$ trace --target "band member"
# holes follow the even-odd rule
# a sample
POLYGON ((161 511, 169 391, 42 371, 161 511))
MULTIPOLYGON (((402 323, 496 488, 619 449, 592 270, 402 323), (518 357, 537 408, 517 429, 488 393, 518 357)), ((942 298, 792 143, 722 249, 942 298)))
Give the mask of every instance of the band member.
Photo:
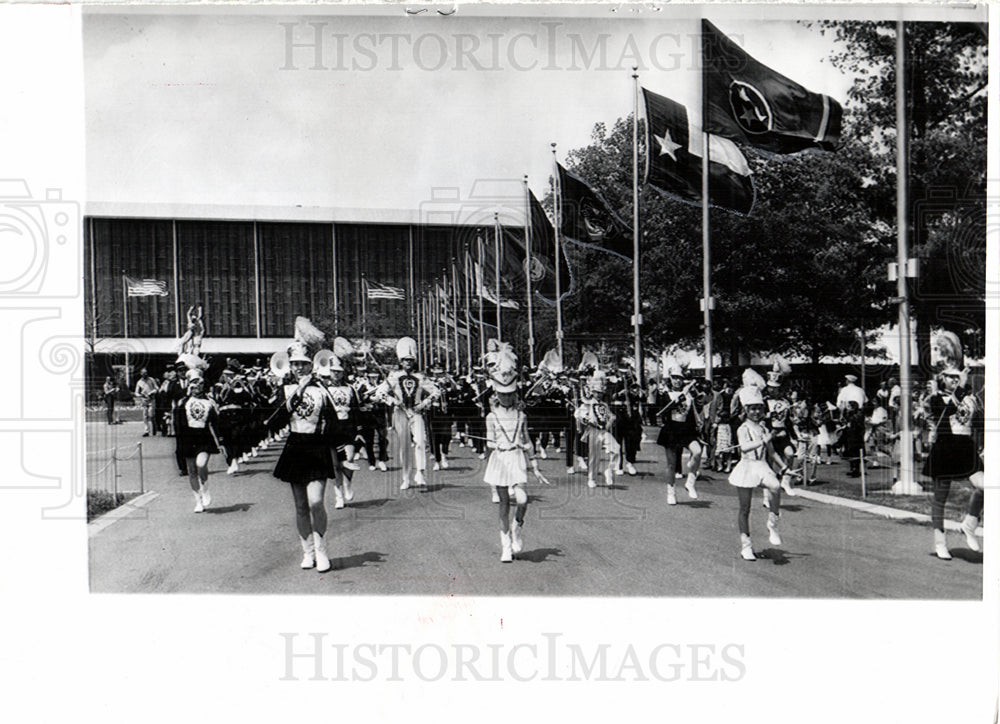
POLYGON ((185 461, 191 487, 195 501, 194 513, 204 512, 211 502, 211 495, 208 489, 208 462, 211 455, 220 452, 214 431, 219 419, 217 405, 206 393, 203 375, 201 369, 192 369, 187 372, 187 391, 185 399, 175 409, 175 427, 178 453, 185 461))
POLYGON ((690 499, 697 499, 696 485, 702 450, 698 438, 698 423, 694 406, 694 399, 691 393, 696 381, 686 382, 683 371, 679 365, 675 363, 667 365, 670 387, 660 399, 666 403, 660 412, 664 422, 656 443, 664 448, 666 456, 667 492, 667 505, 676 505, 675 476, 682 463, 684 449, 689 452, 688 472, 685 486, 690 499))
POLYGON ((239 463, 250 451, 251 445, 248 438, 253 394, 246 385, 242 366, 237 360, 229 359, 220 381, 214 388, 215 398, 219 406, 223 435, 226 440, 227 474, 237 473, 239 463))
POLYGON ((374 394, 379 384, 379 376, 377 371, 369 370, 355 382, 355 391, 359 401, 358 415, 359 433, 365 449, 369 465, 369 470, 373 471, 377 468, 383 472, 387 470, 386 463, 388 459, 387 421, 388 407, 374 394), (375 448, 376 437, 378 444, 378 455, 376 459, 375 448))
POLYGON ((290 484, 295 506, 297 528, 304 557, 300 564, 303 569, 315 567, 320 572, 328 571, 331 567, 324 540, 327 528, 327 513, 324 500, 326 480, 337 476, 337 468, 331 450, 331 443, 328 432, 334 425, 336 415, 328 394, 312 374, 312 360, 304 343, 296 340, 289 348, 288 353, 293 382, 283 386, 279 392, 279 408, 269 423, 272 429, 279 430, 288 425, 290 432, 273 474, 278 479, 290 484))
POLYGON ((358 432, 357 410, 359 405, 354 388, 344 382, 344 368, 339 358, 335 355, 330 358, 330 364, 317 370, 317 375, 327 392, 335 414, 332 418, 328 433, 337 465, 337 474, 334 478, 335 508, 341 509, 355 497, 351 485, 351 475, 359 467, 352 462, 355 450, 355 442, 358 432))
POLYGON ((427 414, 432 454, 434 458, 433 470, 447 469, 449 465, 447 457, 451 437, 452 419, 449 409, 449 397, 453 383, 439 364, 435 364, 432 370, 432 381, 441 393, 429 405, 427 414))
MULTIPOLYGON (((773 369, 768 374, 765 403, 767 423, 771 430, 772 436, 771 445, 776 454, 780 457, 783 467, 788 468, 795 456, 795 446, 792 439, 791 428, 788 418, 792 405, 785 396, 783 388, 783 374, 790 372, 791 368, 781 361, 775 361, 773 369)), ((790 497, 795 494, 791 486, 791 477, 786 475, 781 478, 781 487, 790 497)), ((765 499, 768 499, 769 493, 765 492, 765 499)))
POLYGON ((588 472, 587 485, 591 488, 596 487, 595 475, 603 475, 605 484, 610 488, 614 483, 613 474, 620 452, 619 446, 612 433, 615 418, 607 401, 607 378, 604 372, 598 369, 593 372, 584 389, 580 404, 577 408, 575 415, 581 440, 586 443, 588 452, 588 472))
POLYGON ((942 359, 943 368, 937 375, 938 391, 928 399, 930 429, 928 439, 931 447, 923 472, 933 479, 932 520, 935 553, 939 559, 950 561, 952 557, 947 545, 944 524, 944 510, 953 480, 969 479, 974 488, 967 511, 961 526, 970 549, 977 551, 981 549, 975 533, 982 512, 984 496, 984 484, 982 460, 976 441, 975 432, 981 433, 982 421, 981 408, 976 397, 963 388, 962 381, 968 375, 963 371, 964 357, 958 337, 950 332, 941 332, 935 341, 935 346, 942 359))
POLYGON ((642 419, 639 404, 641 397, 641 391, 629 369, 625 369, 619 381, 619 389, 612 397, 611 407, 615 418, 614 435, 621 451, 616 464, 615 474, 620 475, 626 472, 631 476, 636 475, 635 465, 642 438, 642 419))
POLYGON ((400 489, 405 490, 410 487, 410 475, 413 470, 413 483, 418 486, 426 485, 425 471, 426 465, 426 425, 422 413, 440 393, 432 383, 416 370, 416 341, 409 337, 402 337, 397 344, 397 355, 401 369, 390 373, 386 381, 379 386, 378 393, 387 403, 393 406, 393 426, 403 479, 400 489))
POLYGON ((749 520, 753 489, 762 484, 772 495, 767 525, 771 545, 781 545, 781 539, 778 531, 781 485, 772 467, 768 464, 769 460, 779 467, 781 473, 785 472, 784 464, 776 454, 771 444, 773 437, 771 429, 762 424, 765 412, 765 403, 758 388, 749 386, 740 389, 741 405, 746 414, 746 418, 737 431, 737 438, 741 452, 741 459, 729 476, 729 483, 737 488, 739 500, 738 522, 741 544, 741 557, 749 562, 755 560, 750 533, 749 520))
POLYGON ((522 534, 528 502, 526 456, 537 479, 544 484, 549 484, 539 472, 527 430, 527 418, 518 402, 517 389, 517 361, 509 347, 501 345, 490 367, 490 383, 496 395, 495 405, 486 418, 487 446, 491 451, 483 481, 494 490, 499 500, 499 519, 501 535, 501 562, 510 562, 523 548, 522 534), (515 498, 514 521, 510 521, 510 496, 515 498))

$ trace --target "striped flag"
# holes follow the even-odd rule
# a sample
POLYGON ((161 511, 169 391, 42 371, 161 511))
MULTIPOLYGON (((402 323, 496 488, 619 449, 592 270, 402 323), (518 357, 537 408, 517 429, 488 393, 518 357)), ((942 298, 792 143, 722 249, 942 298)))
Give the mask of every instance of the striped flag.
POLYGON ((166 282, 152 279, 134 279, 124 274, 127 296, 132 297, 157 296, 168 296, 168 291, 166 282))
POLYGON ((405 299, 405 291, 400 288, 374 282, 370 282, 365 279, 366 295, 369 300, 377 299, 400 300, 405 299))

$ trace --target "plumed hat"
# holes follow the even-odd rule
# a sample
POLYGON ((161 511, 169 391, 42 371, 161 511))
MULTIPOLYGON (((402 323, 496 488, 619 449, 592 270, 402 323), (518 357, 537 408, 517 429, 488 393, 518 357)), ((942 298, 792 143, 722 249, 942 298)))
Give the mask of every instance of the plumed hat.
POLYGON ((176 362, 185 366, 189 370, 197 369, 203 371, 209 367, 208 362, 197 355, 189 353, 184 353, 177 357, 176 362))
POLYGON ((745 386, 739 390, 740 403, 745 407, 752 405, 764 405, 761 389, 756 386, 745 386))
POLYGON ((287 350, 289 362, 312 362, 312 358, 309 354, 309 348, 304 342, 297 340, 291 343, 287 350))
POLYGON ((295 321, 294 330, 294 339, 298 342, 304 344, 309 352, 313 353, 323 346, 325 339, 325 334, 320 330, 308 319, 302 316, 298 316, 295 321))
POLYGON ((401 362, 406 359, 416 360, 417 352, 417 348, 416 341, 410 337, 403 337, 398 340, 396 347, 396 352, 398 360, 401 362))
POLYGON ((766 385, 764 378, 761 375, 751 368, 747 368, 742 375, 742 382, 744 387, 754 387, 762 390, 766 385))
POLYGON ((499 393, 507 393, 517 391, 518 363, 512 348, 509 344, 496 342, 495 349, 488 355, 490 359, 489 366, 489 383, 494 390, 499 393))

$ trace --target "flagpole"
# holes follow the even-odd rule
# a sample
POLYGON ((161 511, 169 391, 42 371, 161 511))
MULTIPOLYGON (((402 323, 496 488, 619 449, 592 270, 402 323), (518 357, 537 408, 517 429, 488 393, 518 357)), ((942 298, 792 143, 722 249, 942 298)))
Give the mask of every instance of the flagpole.
POLYGON ((366 273, 362 271, 361 278, 361 295, 362 317, 362 338, 367 340, 367 324, 366 320, 367 310, 367 297, 368 287, 366 277, 366 273))
POLYGON ((531 369, 535 368, 535 346, 533 320, 532 282, 531 277, 532 272, 531 229, 531 210, 529 196, 528 175, 523 176, 525 207, 525 224, 524 228, 526 256, 526 287, 528 332, 529 362, 531 369))
POLYGON ((641 330, 642 320, 640 300, 640 226, 639 203, 638 162, 638 98, 639 90, 637 66, 633 66, 634 96, 633 121, 633 316, 635 369, 637 382, 642 385, 644 380, 643 357, 641 338, 641 330))
MULTIPOLYGON (((337 274, 337 255, 336 232, 336 224, 331 222, 331 241, 332 263, 332 282, 333 304, 334 328, 334 333, 339 335, 338 291, 337 274)), ((255 244, 256 242, 256 221, 255 223, 255 244)), ((259 273, 258 275, 258 287, 259 285, 259 273)))
MULTIPOLYGON (((447 322, 446 309, 441 309, 442 300, 440 295, 442 290, 439 286, 437 293, 438 297, 436 301, 439 311, 439 315, 442 322, 445 341, 445 368, 446 372, 451 372, 451 355, 450 344, 451 334, 450 336, 447 322)), ((448 294, 448 286, 447 277, 442 270, 444 277, 443 281, 445 296, 446 298, 448 294)))
POLYGON ((560 242, 561 234, 561 190, 559 189, 556 153, 557 144, 553 141, 551 145, 553 158, 553 177, 552 175, 555 242, 555 263, 556 330, 557 350, 560 359, 564 364, 563 349, 563 338, 560 271, 561 261, 561 246, 560 242))
POLYGON ((494 231, 495 265, 496 315, 497 327, 497 337, 498 341, 502 341, 501 306, 501 290, 500 281, 501 277, 500 272, 501 262, 500 233, 499 216, 497 211, 494 215, 494 231))
POLYGON ((897 193, 897 296, 899 304, 898 320, 900 343, 900 466, 898 482, 893 485, 892 492, 899 495, 914 495, 923 492, 915 478, 912 435, 911 332, 907 282, 908 274, 908 247, 907 140, 908 132, 905 91, 905 25, 901 20, 896 22, 896 145, 897 167, 896 173, 897 193))
POLYGON ((704 334, 705 379, 709 381, 713 380, 713 360, 711 314, 713 303, 711 295, 711 270, 709 184, 710 160, 710 147, 709 134, 705 131, 708 121, 708 106, 705 88, 704 71, 701 75, 702 121, 702 162, 701 166, 702 226, 703 272, 703 298, 702 302, 704 334))
POLYGON ((452 292, 451 296, 452 310, 452 315, 455 327, 455 355, 456 361, 455 368, 456 374, 461 374, 461 345, 459 337, 458 314, 458 299, 457 301, 458 288, 456 259, 452 257, 451 262, 452 292))
POLYGON ((480 360, 485 356, 485 335, 483 315, 483 289, 484 285, 483 274, 483 264, 484 244, 481 234, 477 234, 477 254, 479 258, 477 278, 477 294, 479 302, 479 332, 480 360))
POLYGON ((126 388, 130 390, 130 365, 129 346, 128 341, 129 337, 128 326, 127 291, 127 285, 125 271, 122 271, 123 307, 124 329, 125 365, 125 376, 126 388))
POLYGON ((465 293, 465 314, 467 334, 466 341, 467 361, 470 374, 473 366, 471 335, 470 282, 469 268, 470 264, 469 247, 467 240, 465 244, 464 269, 465 293))

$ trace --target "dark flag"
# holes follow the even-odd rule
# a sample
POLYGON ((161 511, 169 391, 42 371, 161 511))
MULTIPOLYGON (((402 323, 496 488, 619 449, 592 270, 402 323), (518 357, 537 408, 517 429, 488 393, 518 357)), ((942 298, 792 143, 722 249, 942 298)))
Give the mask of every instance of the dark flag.
MULTIPOLYGON (((677 102, 643 89, 646 114, 646 138, 647 160, 645 181, 663 193, 685 202, 701 205, 702 132, 690 124, 687 109, 677 102)), ((710 135, 709 200, 711 205, 746 215, 750 213, 755 199, 755 191, 749 167, 745 158, 736 146, 730 140, 710 135)))
MULTIPOLYGON (((555 304, 556 298, 555 262, 555 230, 544 209, 533 193, 529 191, 529 203, 531 218, 531 275, 532 291, 547 303, 555 304)), ((522 275, 526 270, 527 255, 522 232, 516 233, 510 229, 504 229, 505 251, 511 252, 518 261, 522 275)), ((565 253, 565 247, 561 247, 559 266, 561 300, 571 292, 573 283, 571 272, 565 253)))
POLYGON ((708 21, 702 20, 703 93, 707 116, 705 127, 708 132, 751 145, 767 153, 785 155, 810 150, 833 151, 839 144, 842 115, 841 105, 828 96, 812 92, 754 59, 708 21))
POLYGON ((607 251, 632 261, 633 247, 632 230, 612 209, 605 199, 589 184, 557 164, 562 202, 561 211, 561 228, 563 237, 578 244, 607 251))

